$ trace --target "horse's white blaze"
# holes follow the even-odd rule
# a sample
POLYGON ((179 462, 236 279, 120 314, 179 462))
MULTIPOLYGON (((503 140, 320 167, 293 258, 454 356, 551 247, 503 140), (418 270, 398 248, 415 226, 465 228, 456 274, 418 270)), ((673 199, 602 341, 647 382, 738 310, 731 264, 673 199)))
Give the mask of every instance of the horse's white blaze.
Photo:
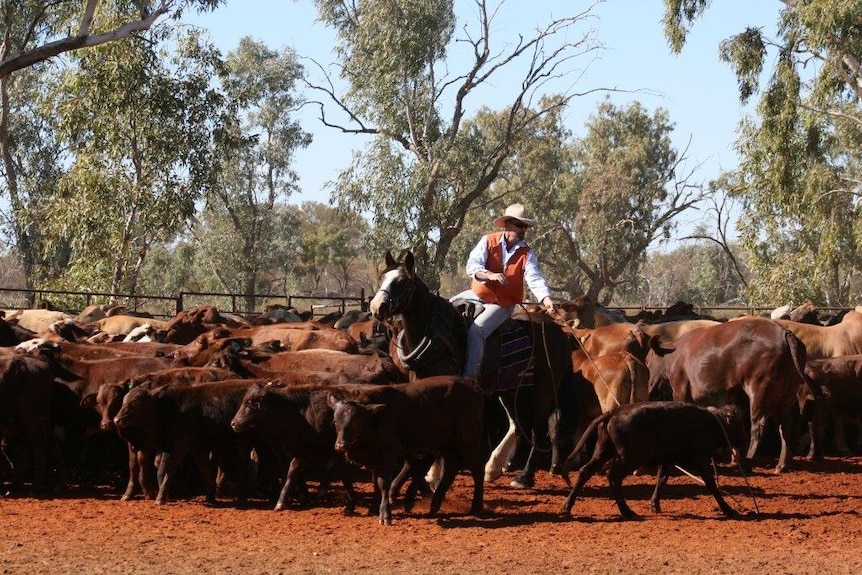
POLYGON ((369 310, 373 315, 377 316, 381 306, 389 300, 389 292, 392 284, 398 276, 399 272, 396 268, 383 274, 380 286, 377 292, 369 304, 369 310))

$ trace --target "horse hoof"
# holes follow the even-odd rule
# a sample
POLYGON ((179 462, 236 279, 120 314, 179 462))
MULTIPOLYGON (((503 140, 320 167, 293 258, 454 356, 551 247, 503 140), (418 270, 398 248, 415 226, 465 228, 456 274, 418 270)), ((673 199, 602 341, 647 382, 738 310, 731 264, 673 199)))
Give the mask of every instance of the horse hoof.
POLYGON ((495 481, 501 477, 502 477, 502 472, 498 470, 488 471, 486 470, 484 477, 484 482, 489 483, 495 481))
POLYGON ((527 480, 519 478, 511 481, 510 486, 515 488, 522 489, 528 489, 533 487, 534 483, 532 480, 527 480))

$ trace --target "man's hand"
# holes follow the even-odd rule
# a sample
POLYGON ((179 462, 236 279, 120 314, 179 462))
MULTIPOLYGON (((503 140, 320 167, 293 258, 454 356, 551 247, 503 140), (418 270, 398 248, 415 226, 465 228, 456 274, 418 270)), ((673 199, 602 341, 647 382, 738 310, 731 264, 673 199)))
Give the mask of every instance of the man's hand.
MULTIPOLYGON (((480 272, 486 277, 479 279, 484 279, 487 281, 495 282, 499 283, 504 286, 508 283, 507 279, 503 273, 484 272, 480 272)), ((476 274, 477 278, 480 274, 476 274)))
POLYGON ((545 312, 549 315, 556 315, 559 309, 558 305, 548 296, 542 299, 542 303, 546 308, 545 312))

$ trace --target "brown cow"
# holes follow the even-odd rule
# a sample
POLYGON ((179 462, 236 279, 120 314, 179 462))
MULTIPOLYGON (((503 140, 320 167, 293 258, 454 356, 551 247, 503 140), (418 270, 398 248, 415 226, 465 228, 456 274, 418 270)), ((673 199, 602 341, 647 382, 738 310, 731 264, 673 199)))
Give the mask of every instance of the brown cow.
POLYGON ((839 323, 829 326, 816 325, 785 320, 775 320, 781 325, 791 331, 802 341, 805 346, 808 360, 821 359, 846 355, 862 354, 862 313, 852 311, 847 313, 839 323))
POLYGON ((587 380, 594 388, 603 413, 621 405, 649 400, 649 370, 643 362, 628 352, 618 352, 592 357, 588 357, 584 350, 575 350, 572 356, 576 375, 580 376, 587 380))
POLYGON ((592 301, 587 295, 581 295, 568 302, 562 302, 560 305, 565 322, 574 327, 587 328, 592 328, 609 325, 626 321, 624 316, 613 313, 592 301))
POLYGON ((332 409, 328 406, 328 395, 333 386, 285 386, 278 382, 271 382, 264 385, 257 383, 249 388, 231 423, 234 431, 250 433, 270 446, 280 462, 284 479, 275 510, 280 511, 286 507, 289 494, 307 467, 316 465, 330 467, 341 479, 347 494, 347 502, 343 511, 345 515, 353 515, 357 500, 352 478, 355 473, 353 469, 335 449, 335 434, 332 409))
POLYGON ((238 328, 218 327, 199 336, 178 350, 175 356, 188 365, 201 366, 210 361, 213 354, 230 346, 239 348, 244 347, 253 347, 262 348, 267 346, 275 350, 288 351, 297 351, 309 349, 325 349, 353 353, 358 351, 357 343, 345 332, 314 322, 302 322, 298 323, 286 323, 238 328))
POLYGON ((50 362, 45 358, 3 351, 0 355, 0 439, 3 445, 3 454, 13 465, 13 491, 21 490, 26 479, 30 479, 32 488, 37 493, 46 487, 49 465, 49 457, 52 451, 52 400, 53 371, 50 362), (13 448, 10 452, 7 447, 13 448))
POLYGON ((778 416, 781 452, 775 471, 780 472, 786 469, 792 457, 787 442, 791 426, 793 404, 802 385, 808 385, 816 396, 821 396, 823 391, 803 373, 805 362, 805 347, 794 334, 770 319, 751 317, 691 331, 670 344, 656 344, 647 361, 650 372, 650 395, 655 399, 665 399, 670 394, 673 400, 720 406, 730 402, 743 407, 747 398, 751 421, 751 436, 747 458, 753 458, 761 441, 767 417, 778 416))
MULTIPOLYGON (((822 434, 819 432, 827 422, 827 414, 831 414, 834 435, 833 444, 837 452, 842 455, 850 455, 851 451, 847 444, 845 426, 851 420, 857 420, 862 412, 862 356, 858 354, 806 361, 805 372, 815 383, 829 390, 829 397, 818 402, 817 406, 806 406, 810 409, 815 409, 816 424, 809 424, 810 438, 809 458, 816 459, 823 453, 821 442, 822 434)), ((801 397, 803 402, 811 400, 807 397, 801 397)))
POLYGON ((570 328, 572 333, 577 337, 579 346, 592 357, 616 352, 627 352, 644 361, 650 348, 650 336, 640 329, 639 324, 623 323, 617 323, 593 328, 570 328))
POLYGON ((232 317, 220 313, 215 306, 201 306, 191 310, 183 311, 167 321, 165 325, 162 340, 167 343, 177 343, 183 345, 190 343, 203 334, 218 326, 222 326, 230 328, 236 328, 249 324, 240 322, 232 317))
POLYGON ((482 414, 484 399, 480 390, 457 376, 436 376, 417 380, 411 383, 360 389, 356 388, 333 390, 329 396, 337 434, 335 449, 343 453, 349 461, 369 468, 381 495, 379 517, 380 524, 391 525, 390 490, 402 458, 432 453, 443 458, 443 475, 432 497, 429 515, 436 514, 460 467, 470 469, 474 486, 471 514, 481 514, 483 502, 482 414))
POLYGON ((639 324, 639 328, 650 336, 654 336, 658 338, 660 342, 667 343, 675 341, 687 333, 691 331, 705 327, 711 327, 723 323, 717 320, 705 319, 689 319, 650 324, 643 323, 639 324))
POLYGON ((333 375, 328 381, 346 383, 351 382, 380 384, 406 382, 407 379, 390 358, 372 355, 352 354, 344 352, 321 349, 310 349, 301 351, 269 353, 252 353, 250 359, 245 359, 242 353, 233 352, 230 348, 226 348, 211 360, 210 364, 231 369, 242 377, 267 378, 282 378, 294 373, 303 374, 313 372, 333 375))
POLYGON ((246 497, 251 448, 249 438, 232 430, 230 423, 253 380, 228 380, 216 382, 187 385, 166 385, 151 390, 141 385, 129 391, 114 421, 119 434, 137 450, 144 452, 164 452, 159 468, 160 484, 155 504, 165 504, 172 485, 184 459, 191 454, 205 483, 206 502, 213 504, 216 499, 216 476, 210 460, 211 453, 220 465, 236 472, 239 500, 246 497))
MULTIPOLYGON (((121 407, 123 399, 130 389, 141 386, 152 389, 165 385, 185 385, 226 380, 237 377, 231 370, 206 367, 184 367, 167 369, 136 377, 121 383, 101 384, 95 396, 89 395, 81 400, 81 406, 95 409, 100 416, 100 429, 105 432, 115 428, 114 419, 121 407)), ((121 500, 126 501, 133 496, 137 486, 142 488, 145 498, 154 499, 156 495, 155 479, 151 478, 155 454, 151 452, 139 451, 128 445, 128 462, 129 476, 126 488, 121 500)))

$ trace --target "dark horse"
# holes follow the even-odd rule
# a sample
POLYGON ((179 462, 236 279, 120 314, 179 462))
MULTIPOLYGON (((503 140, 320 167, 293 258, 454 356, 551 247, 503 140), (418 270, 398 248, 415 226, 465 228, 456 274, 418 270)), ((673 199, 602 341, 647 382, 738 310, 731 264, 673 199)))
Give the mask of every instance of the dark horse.
MULTIPOLYGON (((415 271, 413 254, 408 251, 401 262, 395 260, 390 252, 386 253, 386 268, 381 275, 379 288, 370 304, 370 310, 377 319, 384 320, 400 313, 402 320, 402 332, 398 341, 398 355, 409 369, 411 379, 462 373, 466 348, 466 325, 456 308, 447 300, 431 292, 415 271)), ((570 340, 561 327, 542 314, 532 314, 517 320, 530 335, 532 342, 531 362, 533 367, 532 385, 519 385, 506 390, 495 391, 509 416, 510 431, 497 448, 486 466, 486 480, 499 478, 506 455, 520 434, 532 447, 522 473, 511 484, 517 487, 531 487, 534 483, 537 449, 549 450, 548 426, 549 418, 554 412, 559 415, 561 423, 570 419, 573 407, 569 390, 573 385, 570 340)))

